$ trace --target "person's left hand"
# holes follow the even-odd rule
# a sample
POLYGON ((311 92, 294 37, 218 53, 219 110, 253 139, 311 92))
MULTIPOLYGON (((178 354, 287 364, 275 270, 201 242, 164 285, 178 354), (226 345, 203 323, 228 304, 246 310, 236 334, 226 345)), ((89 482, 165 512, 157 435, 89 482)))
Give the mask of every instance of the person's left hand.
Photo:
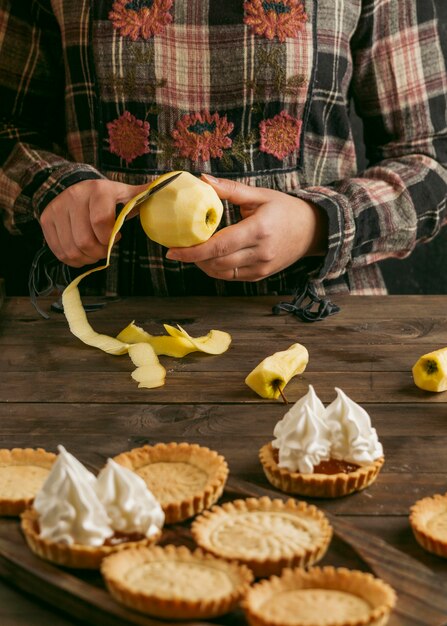
POLYGON ((203 174, 202 179, 213 187, 221 199, 225 199, 240 207, 242 220, 215 233, 207 242, 187 248, 171 248, 167 253, 167 258, 184 262, 193 262, 211 277, 225 280, 258 281, 287 268, 302 257, 324 255, 327 249, 327 218, 322 209, 303 200, 281 192, 265 188, 253 187, 225 179, 217 179, 203 174))

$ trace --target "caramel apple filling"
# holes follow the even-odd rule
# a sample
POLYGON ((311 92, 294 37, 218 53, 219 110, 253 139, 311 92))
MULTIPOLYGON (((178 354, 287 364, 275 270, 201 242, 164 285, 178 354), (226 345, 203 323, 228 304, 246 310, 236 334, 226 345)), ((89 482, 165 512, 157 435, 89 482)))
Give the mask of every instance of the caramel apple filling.
MULTIPOLYGON (((318 474, 323 474, 332 475, 340 473, 348 474, 353 472, 357 470, 360 466, 354 463, 336 459, 331 458, 325 461, 321 461, 318 465, 315 465, 314 468, 313 473, 318 474)), ((279 452, 277 449, 273 449, 273 457, 276 463, 279 464, 279 452)))

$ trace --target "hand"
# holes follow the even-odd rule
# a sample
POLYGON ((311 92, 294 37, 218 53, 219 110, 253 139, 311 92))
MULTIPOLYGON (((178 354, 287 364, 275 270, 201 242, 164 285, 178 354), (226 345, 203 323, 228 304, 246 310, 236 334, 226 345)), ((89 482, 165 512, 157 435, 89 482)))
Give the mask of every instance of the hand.
MULTIPOLYGON (((69 266, 78 267, 88 264, 92 264, 107 256, 107 246, 116 217, 116 204, 125 203, 142 190, 146 189, 148 185, 135 186, 107 180, 85 180, 71 186, 66 189, 47 205, 41 215, 40 222, 46 242, 57 258, 69 266)), ((121 237, 118 233, 117 240, 121 237)), ((137 214, 137 209, 133 215, 137 214)))
POLYGON ((258 281, 285 269, 304 256, 324 255, 327 249, 327 218, 323 210, 308 202, 284 193, 265 188, 252 187, 226 179, 217 179, 203 174, 202 179, 213 186, 220 198, 240 206, 242 221, 218 231, 205 243, 187 248, 171 248, 167 254, 167 258, 187 262, 193 262, 211 277, 225 280, 258 281), (233 269, 237 267, 237 277, 233 269))

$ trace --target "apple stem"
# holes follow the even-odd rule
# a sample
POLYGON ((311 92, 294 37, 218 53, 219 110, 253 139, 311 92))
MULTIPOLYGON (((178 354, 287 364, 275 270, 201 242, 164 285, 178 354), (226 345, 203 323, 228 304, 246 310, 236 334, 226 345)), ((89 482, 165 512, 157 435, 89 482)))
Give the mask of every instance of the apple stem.
POLYGON ((288 401, 282 389, 278 383, 278 389, 285 404, 288 404, 288 401))

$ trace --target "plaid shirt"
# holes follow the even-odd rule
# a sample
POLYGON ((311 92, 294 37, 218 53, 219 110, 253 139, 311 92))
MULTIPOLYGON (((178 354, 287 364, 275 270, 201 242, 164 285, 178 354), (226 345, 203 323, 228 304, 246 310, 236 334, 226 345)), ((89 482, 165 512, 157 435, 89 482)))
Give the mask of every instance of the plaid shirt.
MULTIPOLYGON (((108 293, 168 295, 288 293, 307 276, 314 280, 320 292, 385 293, 385 287, 376 262, 389 257, 405 257, 421 242, 434 238, 446 221, 447 173, 447 9, 443 0, 115 0, 0 0, 0 204, 12 226, 39 217, 45 206, 65 188, 81 180, 104 177, 132 184, 147 183, 162 172, 179 169, 233 178, 250 185, 270 187, 315 203, 329 215, 329 247, 325 258, 304 258, 290 268, 256 284, 212 280, 195 267, 166 259, 163 248, 146 238, 135 219, 127 223, 106 279, 108 293), (363 121, 369 167, 359 173, 349 111, 352 100, 363 121)), ((239 219, 237 208, 226 204, 221 227, 239 219)))

